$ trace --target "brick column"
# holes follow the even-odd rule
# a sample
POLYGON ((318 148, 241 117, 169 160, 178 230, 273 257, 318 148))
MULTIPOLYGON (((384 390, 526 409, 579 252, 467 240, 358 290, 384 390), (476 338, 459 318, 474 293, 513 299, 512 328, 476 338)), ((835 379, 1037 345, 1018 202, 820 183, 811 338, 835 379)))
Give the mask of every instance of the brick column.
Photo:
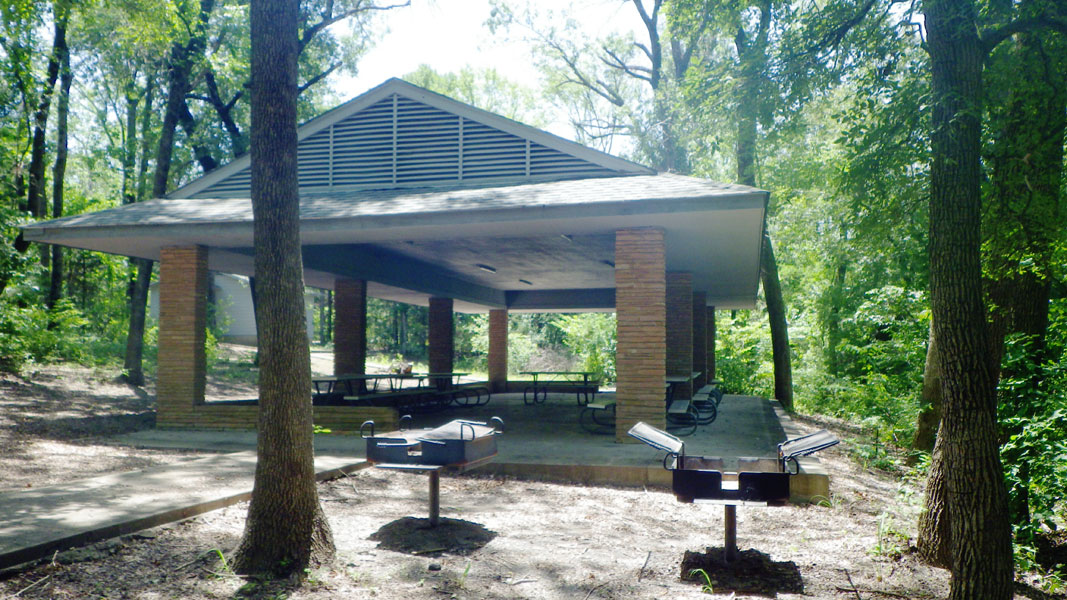
MULTIPOLYGON (((433 373, 445 373, 453 371, 454 342, 453 313, 453 299, 445 298, 431 297, 429 301, 428 326, 428 363, 429 371, 433 373)), ((448 385, 450 380, 441 380, 438 385, 448 385)))
POLYGON ((366 339, 367 285, 366 280, 336 279, 334 286, 334 375, 365 374, 366 362, 366 339))
POLYGON ((693 382, 694 391, 698 390, 707 383, 707 325, 706 292, 693 292, 693 299, 693 370, 703 373, 693 382))
POLYGON ((508 371, 508 311, 504 309, 489 310, 489 322, 488 373, 490 389, 492 393, 505 392, 507 387, 508 371))
MULTIPOLYGON (((693 369, 693 306, 692 273, 675 272, 666 274, 666 374, 671 375, 689 375, 693 369)), ((692 395, 692 383, 675 385, 674 399, 690 399, 692 395)))
POLYGON ((207 249, 202 246, 183 246, 161 248, 159 278, 159 323, 158 346, 157 401, 158 422, 163 425, 174 418, 191 416, 195 405, 204 404, 206 377, 206 345, 207 249))
POLYGON ((715 344, 716 335, 715 306, 708 306, 706 310, 707 318, 707 340, 706 344, 707 360, 707 382, 716 378, 716 367, 715 344))
POLYGON ((635 442, 626 432, 635 422, 643 421, 660 428, 665 428, 664 382, 666 361, 666 296, 664 231, 657 228, 636 228, 616 231, 615 264, 617 331, 616 369, 617 373, 616 442, 635 442))

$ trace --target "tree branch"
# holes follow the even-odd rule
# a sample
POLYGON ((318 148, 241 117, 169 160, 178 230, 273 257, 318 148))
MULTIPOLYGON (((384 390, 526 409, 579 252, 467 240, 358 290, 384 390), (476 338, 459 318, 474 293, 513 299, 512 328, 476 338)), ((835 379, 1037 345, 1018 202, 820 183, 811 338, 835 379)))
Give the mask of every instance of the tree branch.
POLYGON ((990 53, 1000 43, 1016 34, 1043 28, 1048 28, 1067 36, 1067 20, 1044 15, 1033 17, 1017 19, 998 28, 985 31, 980 36, 983 48, 986 54, 990 53))
POLYGON ((333 15, 334 4, 333 0, 329 0, 321 13, 319 22, 303 30, 300 35, 298 53, 302 53, 305 48, 320 31, 336 23, 361 13, 375 11, 381 11, 410 6, 410 0, 394 4, 382 5, 358 3, 356 7, 338 14, 333 15))
POLYGON ((601 48, 608 57, 601 57, 601 61, 609 67, 620 70, 632 77, 638 79, 651 83, 651 74, 652 72, 650 68, 637 65, 628 65, 614 52, 605 46, 601 48))
POLYGON ((297 94, 301 94, 309 88, 327 77, 343 65, 339 62, 334 62, 329 68, 308 80, 306 83, 298 87, 297 94))

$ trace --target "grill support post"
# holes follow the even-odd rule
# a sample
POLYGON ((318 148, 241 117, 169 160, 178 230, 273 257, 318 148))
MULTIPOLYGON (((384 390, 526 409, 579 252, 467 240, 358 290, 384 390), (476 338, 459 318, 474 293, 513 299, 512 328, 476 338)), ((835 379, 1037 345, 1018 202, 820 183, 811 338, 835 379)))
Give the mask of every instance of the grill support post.
POLYGON ((440 510, 440 475, 437 469, 429 470, 429 523, 430 527, 438 527, 440 510))
POLYGON ((724 505, 724 529, 725 533, 724 548, 724 554, 726 562, 736 560, 738 553, 736 539, 736 505, 730 504, 724 505))

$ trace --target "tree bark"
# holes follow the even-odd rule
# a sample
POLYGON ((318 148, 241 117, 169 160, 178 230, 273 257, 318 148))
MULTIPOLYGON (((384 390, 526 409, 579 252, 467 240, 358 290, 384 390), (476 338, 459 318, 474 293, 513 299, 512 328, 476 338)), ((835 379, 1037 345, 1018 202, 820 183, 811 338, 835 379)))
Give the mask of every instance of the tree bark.
POLYGON ((793 400, 791 370, 791 361, 785 303, 783 297, 775 258, 769 234, 765 234, 763 240, 763 250, 761 254, 761 276, 771 333, 774 370, 775 397, 786 410, 792 410, 793 400))
POLYGON ((232 564, 240 573, 299 573, 333 558, 334 548, 331 530, 319 503, 315 481, 312 438, 312 407, 307 397, 311 386, 309 344, 305 330, 297 168, 297 114, 296 116, 299 0, 251 3, 252 67, 252 96, 251 159, 257 301, 263 317, 260 324, 260 388, 258 456, 254 487, 244 534, 232 564))
POLYGON ((973 0, 929 0, 924 4, 931 69, 932 107, 930 209, 930 296, 942 374, 944 398, 940 440, 951 553, 950 600, 1010 600, 1013 596, 1013 563, 1006 493, 996 434, 995 395, 995 369, 988 357, 989 339, 981 288, 980 241, 980 171, 979 167, 983 50, 975 20, 973 0))
POLYGON ((31 156, 28 187, 27 208, 33 218, 38 219, 45 217, 47 213, 44 202, 46 133, 52 98, 56 82, 58 78, 63 55, 67 53, 66 32, 69 15, 69 7, 61 0, 57 0, 54 4, 55 15, 53 48, 48 62, 46 78, 34 116, 34 130, 32 138, 31 156))
MULTIPOLYGON (((68 153, 68 125, 70 90, 73 78, 70 66, 69 51, 64 51, 60 58, 60 94, 57 108, 56 155, 53 170, 53 193, 52 218, 63 217, 65 172, 68 153)), ((50 282, 47 306, 52 310, 63 295, 63 247, 54 244, 52 248, 50 282)))
POLYGON ((946 479, 944 469, 941 435, 933 435, 934 442, 926 489, 924 495, 924 509, 919 518, 918 525, 917 547, 920 557, 931 565, 943 568, 950 568, 952 563, 951 535, 946 507, 945 483, 946 479))
MULTIPOLYGON (((935 442, 942 415, 942 386, 938 347, 934 330, 933 324, 931 321, 929 332, 928 344, 923 376, 921 399, 922 406, 918 416, 916 433, 913 439, 912 447, 916 450, 933 451, 935 447, 935 442)), ((941 460, 939 455, 935 460, 941 460)))

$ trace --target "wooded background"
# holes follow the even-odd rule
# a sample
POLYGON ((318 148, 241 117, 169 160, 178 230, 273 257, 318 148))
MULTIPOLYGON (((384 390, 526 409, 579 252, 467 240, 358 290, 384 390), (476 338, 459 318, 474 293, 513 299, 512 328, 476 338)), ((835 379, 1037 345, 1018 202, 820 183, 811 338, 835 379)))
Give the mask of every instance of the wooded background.
MULTIPOLYGON (((486 32, 500 42, 531 42, 542 80, 535 88, 509 80, 506 73, 468 68, 451 74, 420 67, 405 80, 535 126, 565 114, 576 140, 664 170, 771 190, 758 309, 717 312, 717 374, 729 392, 776 397, 800 412, 830 415, 859 424, 871 435, 852 446, 858 458, 880 468, 900 469, 902 460, 930 469, 932 484, 943 474, 936 437, 959 472, 1002 471, 1017 567, 1031 569, 1040 536, 1063 526, 1067 471, 1067 302, 1064 298, 1064 134, 1067 110, 1067 11, 1062 0, 978 0, 779 2, 771 0, 632 0, 604 10, 634 10, 644 27, 639 33, 593 38, 582 24, 531 2, 496 0, 486 32), (991 456, 957 443, 965 437, 988 440, 991 456), (937 435, 943 398, 947 424, 965 427, 937 435)), ((153 371, 155 327, 143 317, 152 264, 77 250, 30 246, 18 239, 18 224, 155 198, 248 151, 250 45, 248 4, 234 0, 15 0, 0 7, 0 231, 0 368, 16 373, 35 362, 68 361, 109 365, 136 384, 153 371)), ((299 119, 305 120, 342 101, 328 90, 331 76, 356 69, 386 11, 420 9, 358 0, 303 1, 299 27, 299 119), (344 22, 354 35, 342 35, 333 25, 344 22)), ((511 368, 519 371, 533 360, 569 360, 613 379, 614 324, 611 314, 512 316, 511 368)), ((369 307, 369 347, 388 357, 417 361, 425 355, 426 309, 375 301, 369 307)), ((457 365, 478 369, 486 354, 486 318, 475 314, 457 319, 457 365)), ((959 579, 974 577, 944 530, 929 522, 919 546, 930 559, 951 566, 959 579)), ((316 300, 318 342, 329 343, 329 295, 316 300)), ((928 508, 937 516, 939 487, 929 486, 928 508)), ((954 578, 953 597, 970 597, 954 578)))

